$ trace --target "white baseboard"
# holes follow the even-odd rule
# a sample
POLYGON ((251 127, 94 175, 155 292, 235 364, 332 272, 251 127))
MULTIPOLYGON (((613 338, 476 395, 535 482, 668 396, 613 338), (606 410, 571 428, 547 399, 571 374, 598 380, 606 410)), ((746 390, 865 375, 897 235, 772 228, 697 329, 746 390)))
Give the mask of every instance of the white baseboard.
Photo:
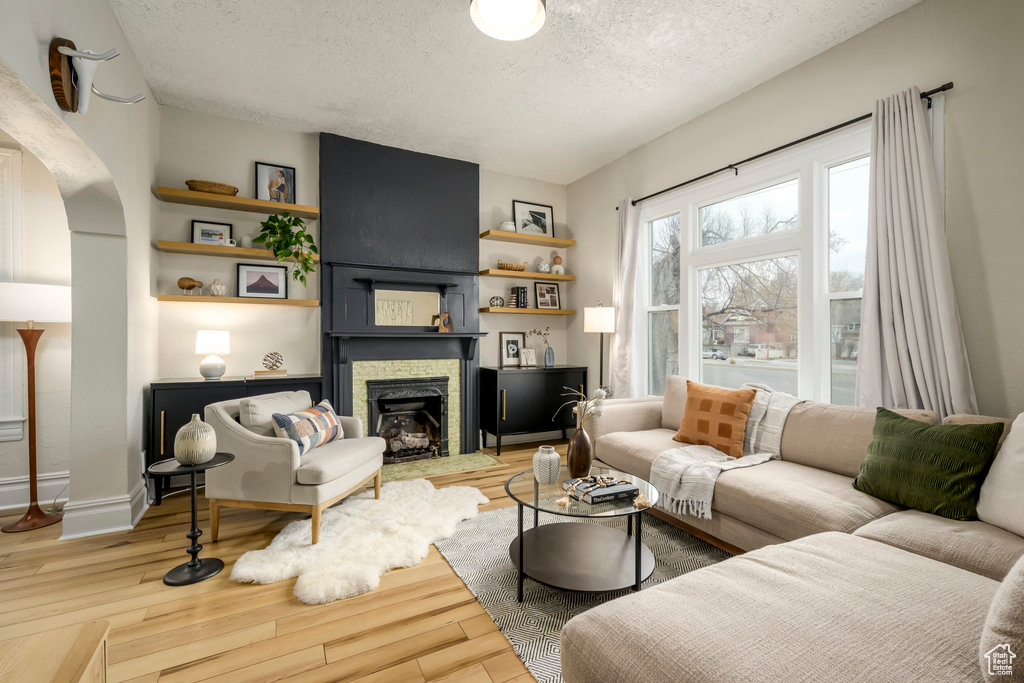
MULTIPOLYGON (((60 471, 37 475, 37 492, 39 505, 44 509, 52 503, 56 496, 59 503, 67 500, 67 489, 69 478, 69 471, 60 471)), ((29 477, 25 476, 0 478, 0 510, 20 509, 27 507, 29 500, 29 477)))
POLYGON ((137 483, 133 490, 129 495, 132 512, 131 526, 134 528, 149 507, 149 501, 148 490, 145 477, 137 483))
POLYGON ((79 501, 73 500, 65 504, 61 540, 64 540, 133 529, 134 518, 133 513, 132 495, 123 494, 116 496, 79 501))

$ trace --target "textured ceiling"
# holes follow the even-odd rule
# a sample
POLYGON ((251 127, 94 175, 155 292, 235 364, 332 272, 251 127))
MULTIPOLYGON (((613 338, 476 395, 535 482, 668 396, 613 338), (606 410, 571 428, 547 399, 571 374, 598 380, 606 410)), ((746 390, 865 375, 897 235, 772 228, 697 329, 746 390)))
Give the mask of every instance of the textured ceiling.
POLYGON ((478 162, 486 168, 566 184, 702 113, 918 2, 905 0, 549 0, 547 23, 535 37, 510 44, 486 37, 472 25, 466 0, 109 0, 158 100, 167 105, 305 131, 326 131, 398 147, 478 162))

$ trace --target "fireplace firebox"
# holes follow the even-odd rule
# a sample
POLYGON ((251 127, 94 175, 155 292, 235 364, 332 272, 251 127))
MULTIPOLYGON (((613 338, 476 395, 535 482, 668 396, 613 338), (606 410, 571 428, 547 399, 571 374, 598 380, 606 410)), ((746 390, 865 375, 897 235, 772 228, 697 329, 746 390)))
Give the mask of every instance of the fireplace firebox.
POLYGON ((448 456, 448 376, 406 379, 367 380, 368 413, 370 429, 378 436, 384 439, 387 445, 384 457, 384 463, 396 463, 429 458, 448 456))

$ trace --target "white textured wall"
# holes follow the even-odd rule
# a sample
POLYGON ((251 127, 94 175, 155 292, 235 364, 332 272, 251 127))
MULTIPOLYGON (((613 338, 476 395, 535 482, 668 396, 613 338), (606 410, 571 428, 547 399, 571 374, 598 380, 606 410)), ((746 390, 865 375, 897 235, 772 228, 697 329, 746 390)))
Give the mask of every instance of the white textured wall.
MULTIPOLYGON (((1019 294, 1024 283, 1019 262, 1024 250, 1024 232, 1021 228, 1020 188, 1024 186, 1024 143, 1020 121, 1024 103, 1024 45, 1020 38, 1024 23, 1024 4, 1016 0, 965 2, 958 0, 927 0, 759 86, 569 185, 570 220, 579 236, 574 258, 586 264, 575 287, 596 297, 611 298, 617 223, 615 205, 626 196, 638 197, 867 112, 876 99, 916 84, 923 90, 954 80, 956 88, 946 95, 946 198, 947 230, 956 292, 982 413, 1012 416, 1024 410, 1024 356, 1019 349, 1024 330, 1019 294)), ((586 343, 580 316, 570 323, 569 344, 586 343)), ((597 372, 597 345, 587 345, 586 362, 597 372)))
MULTIPOLYGON (((70 234, 63 203, 56 181, 40 160, 27 150, 22 149, 22 212, 23 237, 22 282, 71 285, 70 234)), ((37 440, 38 472, 42 474, 67 471, 69 466, 69 419, 71 384, 71 328, 69 324, 48 323, 36 325, 45 330, 36 351, 37 409, 37 440)), ((26 428, 25 438, 16 442, 0 442, 0 479, 15 477, 26 478, 28 474, 28 445, 26 428)), ((0 147, 21 149, 19 142, 0 131, 0 147)), ((14 329, 21 325, 10 325, 9 329, 15 340, 18 353, 23 353, 23 344, 14 329)), ((25 382, 22 378, 22 390, 26 391, 25 382)))
MULTIPOLYGON (((160 149, 157 184, 185 188, 184 180, 196 178, 220 181, 239 187, 239 196, 254 196, 254 161, 274 163, 296 167, 296 202, 302 204, 319 205, 318 135, 269 128, 246 122, 162 107, 160 149)), ((196 329, 228 329, 231 333, 232 354, 226 357, 228 375, 250 375, 268 351, 279 351, 285 356, 285 367, 292 373, 319 373, 319 309, 235 304, 198 304, 163 302, 159 304, 159 376, 165 378, 198 377, 198 358, 193 354, 196 329)), ((160 203, 157 215, 157 238, 189 242, 191 219, 232 223, 234 239, 256 236, 266 215, 175 204, 160 203)), ((228 296, 235 296, 236 262, 273 263, 222 258, 158 253, 158 273, 154 293, 179 293, 175 284, 179 277, 188 275, 208 284, 216 277, 228 286, 228 296)), ((289 298, 319 298, 319 273, 308 278, 308 286, 289 281, 289 298)), ((306 222, 319 243, 319 220, 306 222)))

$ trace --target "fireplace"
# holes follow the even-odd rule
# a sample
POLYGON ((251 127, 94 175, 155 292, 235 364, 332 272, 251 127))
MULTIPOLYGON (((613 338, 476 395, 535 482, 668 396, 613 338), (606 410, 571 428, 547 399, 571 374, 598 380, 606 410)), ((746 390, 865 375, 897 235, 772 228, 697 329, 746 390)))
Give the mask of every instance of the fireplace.
POLYGON ((427 378, 367 380, 368 424, 371 432, 384 439, 387 445, 384 456, 384 463, 397 463, 449 455, 448 432, 448 377, 425 377, 427 378))

